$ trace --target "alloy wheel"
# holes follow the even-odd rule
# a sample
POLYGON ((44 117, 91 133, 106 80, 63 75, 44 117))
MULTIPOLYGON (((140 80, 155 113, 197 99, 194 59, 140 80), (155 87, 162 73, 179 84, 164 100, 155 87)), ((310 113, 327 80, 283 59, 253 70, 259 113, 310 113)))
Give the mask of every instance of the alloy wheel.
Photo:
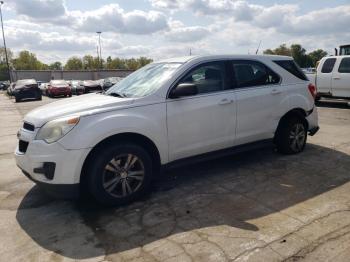
POLYGON ((294 152, 298 152, 302 150, 304 146, 306 137, 306 134, 304 125, 300 123, 296 123, 292 128, 290 132, 290 137, 289 135, 290 140, 290 144, 291 148, 294 152))
POLYGON ((127 197, 135 192, 140 188, 143 183, 144 178, 145 174, 145 168, 143 162, 140 158, 133 154, 121 154, 116 156, 107 163, 104 169, 103 174, 103 187, 105 191, 109 194, 114 197, 121 198, 127 197))

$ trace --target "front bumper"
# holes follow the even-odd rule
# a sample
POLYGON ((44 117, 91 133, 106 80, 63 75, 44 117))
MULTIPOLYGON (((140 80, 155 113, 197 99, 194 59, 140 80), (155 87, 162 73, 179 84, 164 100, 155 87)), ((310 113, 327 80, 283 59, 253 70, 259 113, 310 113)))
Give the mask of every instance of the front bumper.
POLYGON ((81 169, 90 149, 68 150, 63 147, 59 142, 48 144, 43 141, 38 140, 34 140, 36 129, 34 132, 28 131, 22 128, 18 134, 20 140, 29 143, 24 153, 22 146, 17 146, 15 153, 15 158, 17 166, 21 169, 26 176, 36 183, 51 195, 56 197, 71 198, 77 197, 79 193, 79 188, 81 169), (49 174, 44 172, 48 167, 52 167, 54 162, 54 169, 51 168, 49 174))
POLYGON ((49 195, 55 198, 64 199, 78 199, 80 195, 80 185, 78 184, 51 184, 38 181, 32 178, 29 173, 19 167, 22 171, 24 175, 32 181, 34 182, 43 190, 49 195))

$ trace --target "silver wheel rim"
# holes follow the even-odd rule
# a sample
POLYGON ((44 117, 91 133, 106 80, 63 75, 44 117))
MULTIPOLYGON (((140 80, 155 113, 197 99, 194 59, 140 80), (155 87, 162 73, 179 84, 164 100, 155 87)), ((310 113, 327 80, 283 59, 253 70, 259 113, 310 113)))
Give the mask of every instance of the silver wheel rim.
POLYGON ((145 170, 143 162, 140 158, 133 154, 121 154, 116 156, 107 163, 104 169, 103 174, 103 187, 105 191, 113 197, 122 198, 126 197, 132 194, 138 190, 141 186, 143 182, 144 178, 145 170))
POLYGON ((296 123, 292 128, 289 136, 291 149, 295 152, 297 152, 301 151, 304 145, 306 136, 305 129, 304 125, 300 123, 296 123))

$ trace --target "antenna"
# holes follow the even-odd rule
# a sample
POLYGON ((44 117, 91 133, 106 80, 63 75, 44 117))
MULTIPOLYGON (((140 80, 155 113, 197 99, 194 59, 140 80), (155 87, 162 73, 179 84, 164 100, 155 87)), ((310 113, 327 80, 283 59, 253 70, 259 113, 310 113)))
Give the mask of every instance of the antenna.
POLYGON ((256 51, 256 54, 258 54, 262 41, 261 39, 258 46, 258 47, 256 51))
POLYGON ((192 53, 192 49, 190 47, 190 52, 189 54, 191 57, 192 53))

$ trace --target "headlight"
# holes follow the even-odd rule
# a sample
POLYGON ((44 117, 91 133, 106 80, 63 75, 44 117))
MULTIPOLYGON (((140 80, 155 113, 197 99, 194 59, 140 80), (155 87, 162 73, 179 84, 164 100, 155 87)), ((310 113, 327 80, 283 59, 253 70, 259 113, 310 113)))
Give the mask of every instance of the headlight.
POLYGON ((69 117, 61 118, 48 122, 42 127, 40 129, 37 134, 35 139, 38 140, 43 140, 48 143, 52 143, 55 142, 64 136, 74 128, 78 123, 81 117, 75 116, 72 117, 69 117))

